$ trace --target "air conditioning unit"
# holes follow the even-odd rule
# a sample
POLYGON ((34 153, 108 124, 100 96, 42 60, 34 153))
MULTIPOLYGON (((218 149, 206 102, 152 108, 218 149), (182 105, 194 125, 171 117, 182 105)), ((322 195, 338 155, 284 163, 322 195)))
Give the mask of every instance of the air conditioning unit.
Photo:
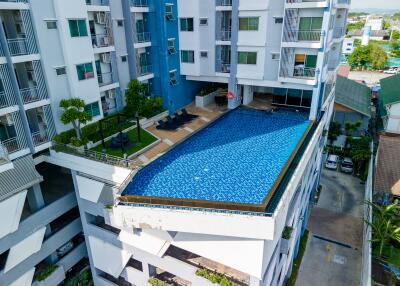
POLYGON ((111 54, 109 53, 104 53, 102 54, 101 55, 101 62, 108 64, 111 63, 111 54))
POLYGON ((98 24, 106 24, 106 14, 101 12, 99 12, 95 14, 95 22, 98 24))

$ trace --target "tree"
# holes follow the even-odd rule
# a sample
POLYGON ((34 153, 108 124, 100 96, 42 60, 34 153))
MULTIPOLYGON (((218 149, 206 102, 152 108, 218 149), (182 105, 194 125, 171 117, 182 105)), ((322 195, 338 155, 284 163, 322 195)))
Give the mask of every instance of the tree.
POLYGON ((371 43, 365 46, 360 46, 355 49, 353 53, 349 56, 348 61, 352 69, 363 69, 368 68, 379 69, 383 69, 386 65, 388 60, 388 56, 384 49, 376 43, 371 43))
POLYGON ((351 147, 350 152, 350 154, 355 164, 356 175, 357 174, 364 174, 363 170, 367 169, 368 164, 367 163, 370 159, 372 153, 371 152, 370 144, 372 140, 370 137, 365 136, 359 139, 351 139, 349 142, 351 147))
POLYGON ((146 95, 147 86, 143 84, 136 80, 131 80, 128 85, 128 88, 125 94, 126 102, 125 112, 129 115, 134 117, 136 113, 141 111, 145 101, 146 95))
POLYGON ((373 218, 372 222, 366 221, 367 224, 371 227, 372 231, 372 238, 371 242, 378 246, 378 253, 379 257, 382 257, 384 248, 386 246, 392 241, 400 243, 400 227, 398 219, 396 219, 397 213, 400 212, 400 207, 397 203, 397 201, 392 204, 388 206, 382 206, 372 202, 367 202, 372 210, 373 214, 373 218))
POLYGON ((345 125, 346 142, 345 147, 346 145, 346 148, 350 141, 353 136, 354 132, 356 132, 362 124, 362 121, 358 121, 354 122, 346 122, 345 125))
POLYGON ((383 22, 383 30, 387 30, 390 29, 391 25, 389 21, 385 20, 383 22))
POLYGON ((82 139, 81 124, 84 124, 92 119, 92 115, 84 111, 85 106, 85 102, 81 99, 77 98, 73 98, 69 99, 65 99, 61 100, 59 105, 64 111, 60 118, 62 123, 66 125, 71 123, 76 132, 77 139, 80 140, 82 139))
POLYGON ((346 29, 346 33, 348 33, 350 31, 355 30, 359 30, 363 28, 364 26, 364 22, 360 21, 359 22, 351 23, 347 24, 346 29))
POLYGON ((397 30, 392 30, 391 35, 391 41, 396 41, 400 40, 400 32, 397 30))
POLYGON ((342 134, 341 129, 341 124, 338 122, 331 122, 328 134, 328 139, 330 143, 331 146, 333 143, 337 138, 339 136, 342 134))

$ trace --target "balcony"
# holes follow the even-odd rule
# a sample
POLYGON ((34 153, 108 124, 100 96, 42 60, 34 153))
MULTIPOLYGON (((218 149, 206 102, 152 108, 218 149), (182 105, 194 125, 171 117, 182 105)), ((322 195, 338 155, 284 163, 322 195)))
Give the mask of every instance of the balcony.
POLYGON ((86 0, 86 4, 88 5, 103 6, 109 6, 109 0, 86 0))
POLYGON ((34 146, 38 146, 46 143, 50 141, 49 138, 48 133, 46 129, 43 129, 45 130, 37 131, 32 133, 32 138, 34 146))
POLYGON ((152 73, 153 72, 152 69, 152 65, 138 65, 137 68, 138 75, 141 76, 147 75, 152 73))
POLYGON ((9 106, 6 95, 4 91, 1 91, 0 94, 0 108, 4 108, 9 106))
POLYGON ((11 56, 18 56, 25 55, 29 54, 27 39, 23 37, 20 38, 8 39, 7 40, 8 46, 11 56))
POLYGON ((216 61, 216 72, 223 73, 230 73, 230 62, 228 61, 224 61, 219 59, 219 60, 216 61))
POLYGON ((316 68, 312 68, 299 66, 295 66, 294 69, 293 73, 293 77, 298 78, 315 78, 316 72, 316 68))
POLYGON ((217 0, 216 5, 217 6, 232 6, 232 0, 217 0))
POLYGON ((21 148, 16 137, 12 137, 4 140, 2 142, 3 147, 5 148, 8 154, 11 154, 20 150, 21 148))
POLYGON ((230 41, 231 39, 231 30, 219 30, 217 31, 216 40, 223 41, 230 41))
POLYGON ((316 30, 294 30, 290 31, 288 30, 284 32, 283 37, 283 41, 286 42, 320 42, 321 38, 322 31, 323 30, 320 29, 316 30))
POLYGON ((140 32, 142 33, 137 33, 136 36, 135 41, 136 43, 140 43, 151 42, 151 40, 150 33, 148 32, 140 32))
POLYGON ((8 152, 6 147, 5 147, 1 141, 0 142, 0 166, 10 162, 10 160, 8 156, 8 152))
POLYGON ((91 35, 92 43, 93 48, 101 48, 111 46, 113 45, 112 37, 110 35, 106 34, 93 34, 95 35, 91 35))
POLYGON ((148 4, 148 0, 130 0, 130 5, 133 7, 146 7, 150 6, 148 4))
POLYGON ((104 86, 109 85, 113 83, 114 83, 114 79, 113 74, 112 72, 108 72, 106 73, 102 73, 97 75, 99 86, 104 86))
POLYGON ((41 93, 39 92, 37 87, 33 87, 20 89, 21 96, 24 104, 28 104, 34 102, 42 100, 47 99, 46 93, 41 93))
POLYGON ((310 3, 317 2, 326 2, 326 0, 286 0, 286 3, 290 4, 303 3, 308 3, 312 2, 310 3))

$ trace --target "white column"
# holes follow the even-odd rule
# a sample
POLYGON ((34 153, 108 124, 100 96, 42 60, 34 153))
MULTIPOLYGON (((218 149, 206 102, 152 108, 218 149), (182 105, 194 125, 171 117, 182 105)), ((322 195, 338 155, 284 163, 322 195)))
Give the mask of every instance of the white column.
POLYGON ((252 86, 246 86, 248 85, 244 86, 243 97, 243 104, 246 105, 250 104, 253 100, 253 91, 252 86))

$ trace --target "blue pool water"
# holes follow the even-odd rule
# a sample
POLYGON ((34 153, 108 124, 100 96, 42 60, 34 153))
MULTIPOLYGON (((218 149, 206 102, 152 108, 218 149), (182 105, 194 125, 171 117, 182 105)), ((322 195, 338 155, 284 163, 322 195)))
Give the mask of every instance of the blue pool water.
POLYGON ((183 142, 141 170, 133 179, 124 191, 122 195, 137 195, 170 198, 260 204, 268 193, 282 169, 304 133, 309 123, 307 116, 301 113, 289 112, 277 112, 270 114, 260 111, 239 108, 226 114, 216 121, 183 142))

